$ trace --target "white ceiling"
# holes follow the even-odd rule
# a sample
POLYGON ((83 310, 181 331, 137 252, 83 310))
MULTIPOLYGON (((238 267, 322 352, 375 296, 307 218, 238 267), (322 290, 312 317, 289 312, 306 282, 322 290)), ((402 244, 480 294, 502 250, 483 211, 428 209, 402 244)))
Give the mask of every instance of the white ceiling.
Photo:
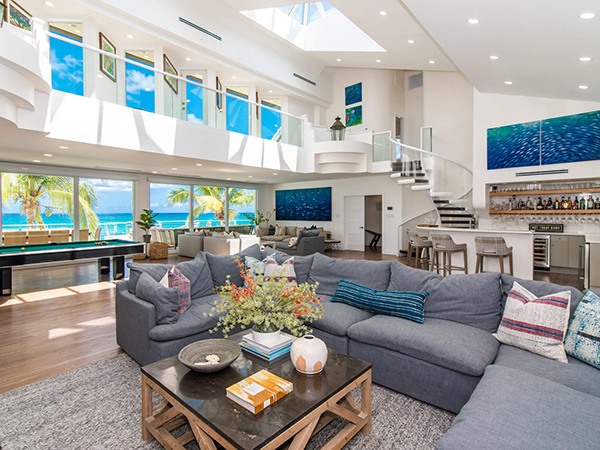
POLYGON ((404 0, 405 4, 457 66, 480 92, 593 101, 600 101, 600 0, 463 0, 459 1, 437 0, 404 0), (578 17, 582 12, 595 12, 599 16, 590 20, 583 20, 578 17), (590 62, 580 62, 579 58, 585 56, 595 58, 590 62), (471 18, 479 19, 480 23, 474 26, 468 23, 471 18), (589 85, 589 90, 579 90, 578 85, 589 85), (491 55, 500 56, 498 60, 489 60, 491 55), (512 81, 513 85, 506 85, 504 81, 512 81))

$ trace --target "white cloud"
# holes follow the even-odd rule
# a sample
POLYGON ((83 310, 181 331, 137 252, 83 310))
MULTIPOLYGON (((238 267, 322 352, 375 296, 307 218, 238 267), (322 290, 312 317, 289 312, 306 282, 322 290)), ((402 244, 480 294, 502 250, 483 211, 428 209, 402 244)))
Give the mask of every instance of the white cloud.
POLYGON ((139 71, 131 69, 128 69, 126 79, 127 77, 127 93, 138 94, 143 90, 154 90, 154 75, 145 75, 139 71))

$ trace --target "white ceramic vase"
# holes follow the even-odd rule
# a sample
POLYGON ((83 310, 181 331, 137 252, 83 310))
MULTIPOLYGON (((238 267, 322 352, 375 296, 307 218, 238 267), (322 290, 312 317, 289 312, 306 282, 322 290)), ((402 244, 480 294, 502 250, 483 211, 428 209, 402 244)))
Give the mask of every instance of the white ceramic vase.
POLYGON ((304 374, 310 375, 320 373, 323 369, 327 361, 328 355, 327 347, 323 341, 311 335, 306 335, 295 340, 291 347, 290 354, 291 360, 296 370, 304 374))
POLYGON ((280 339, 280 335, 281 331, 279 330, 272 332, 267 333, 259 332, 252 330, 252 339, 261 344, 268 346, 272 344, 277 343, 280 339))

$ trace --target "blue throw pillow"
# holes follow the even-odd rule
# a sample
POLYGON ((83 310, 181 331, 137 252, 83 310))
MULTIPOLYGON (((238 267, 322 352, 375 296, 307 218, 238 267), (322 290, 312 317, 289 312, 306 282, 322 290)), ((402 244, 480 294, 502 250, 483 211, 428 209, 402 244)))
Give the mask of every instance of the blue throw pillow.
POLYGON ((424 313, 424 304, 429 294, 428 292, 408 292, 380 291, 374 290, 364 286, 341 279, 336 290, 331 302, 341 302, 370 312, 398 317, 422 324, 424 313))
POLYGON ((566 353, 600 369, 600 297, 591 291, 587 291, 583 298, 578 305, 574 313, 568 328, 564 343, 566 353))
POLYGON ((275 234, 276 229, 273 225, 269 225, 269 234, 267 235, 271 235, 271 236, 275 234))

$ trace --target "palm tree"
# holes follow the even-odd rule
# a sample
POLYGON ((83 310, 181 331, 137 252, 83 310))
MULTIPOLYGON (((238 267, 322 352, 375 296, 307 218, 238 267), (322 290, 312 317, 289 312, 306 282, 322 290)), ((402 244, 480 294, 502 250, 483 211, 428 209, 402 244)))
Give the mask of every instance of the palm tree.
MULTIPOLYGON (((194 217, 207 212, 213 212, 221 224, 225 223, 225 196, 226 188, 220 187, 194 186, 194 217)), ((243 189, 229 189, 229 220, 234 218, 239 214, 230 205, 243 206, 253 204, 255 197, 254 193, 243 189)), ((185 204, 189 202, 189 189, 181 187, 172 189, 168 194, 167 199, 167 205, 185 204)), ((188 215, 188 224, 190 219, 188 215)))
MULTIPOLYGON (((28 229, 44 228, 43 215, 49 217, 54 212, 66 213, 69 217, 73 218, 73 180, 68 177, 2 173, 2 197, 5 204, 10 201, 19 202, 21 211, 26 216, 28 229)), ((99 220, 93 209, 97 202, 97 195, 93 186, 85 182, 79 182, 79 226, 92 230, 98 227, 99 220)))

